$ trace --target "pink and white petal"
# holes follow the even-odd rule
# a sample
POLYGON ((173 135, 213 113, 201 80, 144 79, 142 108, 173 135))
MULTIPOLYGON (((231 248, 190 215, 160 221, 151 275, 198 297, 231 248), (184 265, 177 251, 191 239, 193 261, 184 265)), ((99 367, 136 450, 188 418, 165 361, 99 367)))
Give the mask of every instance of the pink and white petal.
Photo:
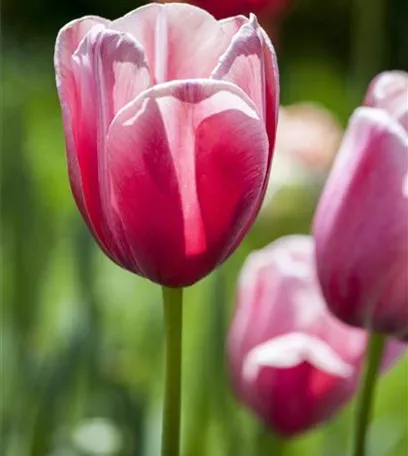
POLYGON ((220 24, 207 12, 191 5, 185 4, 150 4, 140 8, 112 23, 113 28, 131 33, 141 44, 146 53, 148 61, 155 83, 160 83, 176 79, 199 78, 208 77, 215 66, 219 57, 228 46, 230 38, 223 30, 220 24))
POLYGON ((112 186, 116 204, 136 257, 140 259, 141 267, 146 275, 170 286, 190 285, 210 272, 221 260, 222 253, 241 232, 250 206, 260 193, 267 160, 267 140, 262 122, 258 117, 252 103, 241 90, 229 83, 205 80, 188 80, 163 84, 150 89, 121 111, 112 123, 108 136, 109 165, 112 175, 112 186))
POLYGON ((150 76, 144 51, 136 40, 129 33, 95 27, 83 40, 75 53, 73 58, 76 64, 76 76, 79 84, 86 91, 83 95, 90 103, 93 98, 100 114, 97 124, 100 128, 99 132, 102 142, 113 118, 121 108, 150 86, 150 76))
MULTIPOLYGON (((151 74, 152 83, 156 83, 155 73, 156 51, 156 25, 158 13, 161 8, 161 5, 153 3, 141 7, 112 22, 111 27, 114 30, 125 32, 131 34, 144 50, 151 74)), ((162 53, 164 50, 160 50, 162 53)))
POLYGON ((324 341, 318 338, 305 333, 297 332, 292 332, 273 339, 269 340, 262 344, 253 348, 247 355, 244 361, 242 375, 247 382, 255 381, 261 368, 266 366, 278 368, 289 368, 297 366, 305 362, 322 371, 334 376, 345 377, 352 375, 353 371, 353 367, 349 364, 324 341))
POLYGON ((91 228, 99 242, 115 261, 128 264, 129 259, 123 246, 123 240, 117 238, 118 229, 114 229, 115 224, 110 203, 110 194, 104 149, 105 139, 109 125, 116 112, 143 90, 149 86, 149 76, 143 52, 137 42, 130 35, 96 26, 84 37, 73 56, 73 70, 77 94, 75 109, 72 120, 76 154, 82 182, 84 201, 91 228))
MULTIPOLYGON (((263 42, 265 82, 265 99, 266 121, 266 126, 270 143, 270 161, 272 160, 275 144, 276 131, 278 122, 280 95, 280 91, 279 72, 277 58, 274 48, 271 41, 265 31, 259 26, 259 32, 263 42)), ((269 175, 267 177, 269 180, 269 175)))
POLYGON ((84 36, 95 26, 108 26, 110 22, 106 19, 94 16, 87 16, 80 19, 75 20, 69 23, 62 28, 57 36, 54 55, 54 63, 56 75, 56 84, 61 107, 67 154, 68 169, 72 191, 77 204, 85 220, 90 224, 84 200, 82 188, 82 181, 78 164, 77 153, 73 130, 73 124, 76 111, 77 101, 77 90, 73 73, 72 66, 73 62, 72 57, 74 53, 84 36))
MULTIPOLYGON (((329 418, 338 408, 352 396, 356 385, 357 371, 354 365, 346 363, 327 345, 322 341, 310 339, 307 334, 303 334, 302 346, 290 355, 292 363, 288 363, 281 355, 277 368, 272 366, 277 362, 272 360, 260 365, 256 379, 246 385, 243 397, 249 402, 266 422, 272 424, 275 430, 282 435, 290 436, 306 430, 329 418)), ((284 336, 293 345, 292 334, 284 336)), ((277 351, 274 357, 279 358, 277 351)))
POLYGON ((408 131, 408 73, 401 71, 386 71, 376 76, 373 80, 370 85, 364 101, 364 105, 386 110, 394 118, 404 127, 405 131, 408 131))
POLYGON ((261 118, 265 120, 266 113, 265 98, 265 83, 264 60, 263 43, 259 32, 256 17, 252 15, 250 20, 240 28, 238 32, 233 37, 230 45, 226 51, 220 58, 218 64, 210 76, 214 79, 221 80, 225 80, 235 84, 243 90, 256 105, 261 118))
POLYGON ((64 26, 59 32, 56 41, 54 57, 54 62, 56 71, 57 83, 61 82, 63 84, 61 80, 72 67, 72 56, 86 34, 94 27, 98 25, 101 26, 108 27, 111 22, 109 20, 95 16, 85 16, 85 17, 72 21, 64 26))
POLYGON ((229 38, 231 41, 233 37, 233 36, 239 31, 242 26, 248 23, 248 19, 247 17, 242 15, 238 15, 238 16, 231 17, 224 19, 220 20, 219 23, 221 26, 224 32, 229 38))
MULTIPOLYGON (((279 108, 279 75, 275 51, 267 35, 258 24, 255 16, 251 15, 248 24, 243 26, 235 36, 229 48, 221 58, 219 64, 212 74, 213 79, 224 78, 233 82, 245 90, 256 104, 257 108, 264 119, 268 136, 269 144, 268 172, 265 177, 264 188, 261 200, 262 201, 266 191, 274 149, 279 108), (252 77, 248 79, 247 75, 252 73, 252 77)), ((257 215, 259 208, 254 206, 253 219, 257 215)))

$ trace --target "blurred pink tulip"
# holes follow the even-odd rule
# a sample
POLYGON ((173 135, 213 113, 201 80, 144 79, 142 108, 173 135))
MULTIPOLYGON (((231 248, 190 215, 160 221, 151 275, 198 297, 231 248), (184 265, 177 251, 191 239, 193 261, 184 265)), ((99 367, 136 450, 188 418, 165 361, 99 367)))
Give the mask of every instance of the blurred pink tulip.
MULTIPOLYGON (((314 259, 314 246, 312 237, 299 235, 284 237, 249 256, 241 272, 238 285, 237 306, 230 330, 228 342, 228 355, 234 385, 239 399, 251 407, 264 422, 280 434, 289 436, 306 431, 333 416, 356 392, 368 336, 365 331, 347 326, 331 315, 327 308, 320 291, 316 275, 314 259)), ((383 363, 383 370, 396 361, 405 347, 399 343, 389 343, 383 363)))
MULTIPOLYGON (((321 185, 331 166, 342 137, 342 130, 339 124, 330 111, 318 105, 308 102, 305 102, 279 108, 279 118, 276 136, 274 160, 264 201, 263 208, 269 211, 268 205, 272 202, 272 209, 278 209, 275 204, 277 193, 288 187, 299 187, 299 205, 304 205, 304 189, 315 184, 321 185)), ((292 201, 295 202, 296 198, 291 194, 291 201, 285 201, 285 206, 290 207, 292 201)))
POLYGON ((104 252, 116 263, 135 273, 167 286, 187 286, 202 278, 229 256, 239 244, 251 225, 261 205, 268 179, 274 145, 279 98, 278 68, 272 45, 255 18, 236 17, 218 21, 201 9, 185 4, 150 4, 114 21, 96 17, 85 17, 67 24, 58 35, 55 53, 56 80, 62 109, 71 187, 82 216, 104 252))
POLYGON ((312 173, 321 173, 325 174, 332 164, 335 155, 339 146, 343 132, 339 123, 330 111, 319 105, 311 102, 304 102, 282 107, 280 107, 279 118, 276 141, 276 149, 284 156, 288 156, 288 160, 297 163, 312 173))
POLYGON ((400 72, 387 72, 378 76, 371 85, 365 100, 366 106, 356 110, 349 123, 348 129, 317 208, 313 230, 316 241, 317 266, 322 290, 332 312, 342 320, 349 324, 408 340, 408 116, 408 74, 400 72))

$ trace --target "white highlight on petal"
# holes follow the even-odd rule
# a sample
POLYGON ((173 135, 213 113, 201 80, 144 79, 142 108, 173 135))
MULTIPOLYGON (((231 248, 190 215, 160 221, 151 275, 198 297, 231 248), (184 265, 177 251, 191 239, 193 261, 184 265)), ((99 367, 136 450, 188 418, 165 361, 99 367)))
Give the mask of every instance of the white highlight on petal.
POLYGON ((344 362, 342 358, 326 343, 320 339, 303 333, 295 332, 274 338, 253 348, 247 355, 243 364, 243 376, 246 381, 250 382, 255 380, 259 373, 261 367, 287 368, 291 368, 306 362, 318 369, 335 376, 346 378, 352 375, 353 371, 352 366, 344 362))

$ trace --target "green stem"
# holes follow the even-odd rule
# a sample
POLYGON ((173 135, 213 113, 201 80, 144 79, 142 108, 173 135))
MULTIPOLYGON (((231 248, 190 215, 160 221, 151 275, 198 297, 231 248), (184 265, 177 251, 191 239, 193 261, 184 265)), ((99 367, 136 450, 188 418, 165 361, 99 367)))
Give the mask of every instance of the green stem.
POLYGON ((355 423, 352 456, 366 456, 367 452, 366 446, 367 440, 366 436, 370 421, 373 403, 375 389, 378 377, 378 372, 381 362, 385 346, 385 336, 374 333, 370 333, 366 356, 366 363, 360 386, 360 390, 358 398, 356 418, 355 423))
POLYGON ((181 370, 182 348, 182 288, 171 288, 163 287, 164 319, 165 323, 166 343, 166 362, 165 385, 165 392, 163 416, 162 441, 162 456, 179 456, 180 450, 180 427, 181 405, 181 370))

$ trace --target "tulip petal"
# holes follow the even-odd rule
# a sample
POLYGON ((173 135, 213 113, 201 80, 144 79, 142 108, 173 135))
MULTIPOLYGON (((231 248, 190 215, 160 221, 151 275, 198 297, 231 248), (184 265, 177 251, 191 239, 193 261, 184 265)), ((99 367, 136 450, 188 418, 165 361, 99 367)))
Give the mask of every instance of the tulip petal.
POLYGON ((305 362, 322 371, 334 376, 343 377, 349 377, 353 372, 352 366, 348 364, 324 341, 310 335, 296 332, 286 334, 268 341, 252 349, 247 355, 244 361, 243 368, 243 376, 248 381, 252 381, 256 378, 261 367, 266 366, 278 368, 289 368, 297 366, 305 362))
MULTIPOLYGON (((266 34, 258 24, 255 16, 251 15, 249 21, 240 28, 233 38, 229 47, 221 57, 217 66, 212 73, 211 77, 215 79, 227 80, 237 85, 245 91, 256 104, 259 114, 265 121, 269 142, 269 159, 268 166, 269 170, 273 156, 279 107, 279 75, 276 56, 273 46, 266 34)), ((269 178, 269 171, 265 178, 262 201, 266 191, 269 178)), ((258 212, 260 208, 254 208, 254 217, 258 212)))
POLYGON ((272 159, 275 143, 275 136, 277 127, 279 110, 280 94, 279 72, 278 67, 277 57, 272 43, 265 31, 259 27, 259 32, 263 42, 264 60, 265 86, 265 100, 266 122, 269 139, 270 137, 270 162, 272 159))
POLYGON ((125 33, 108 30, 103 25, 95 25, 84 37, 72 57, 72 93, 65 94, 66 100, 70 105, 68 121, 73 135, 73 147, 68 149, 69 160, 75 160, 77 173, 73 179, 73 192, 79 184, 82 190, 82 204, 86 212, 85 219, 102 247, 117 262, 126 263, 130 260, 124 258, 121 246, 124 242, 117 240, 117 229, 112 231, 110 204, 104 204, 109 198, 109 188, 104 149, 105 137, 110 123, 116 113, 120 109, 140 92, 149 86, 149 74, 143 51, 133 37, 125 33))
POLYGON ((203 80, 186 80, 158 85, 143 94, 120 112, 112 123, 108 136, 109 167, 112 173, 112 184, 115 202, 127 232, 131 234, 133 251, 146 267, 146 274, 160 282, 172 286, 188 285, 204 276, 231 253, 231 245, 247 228, 253 205, 261 194, 268 158, 268 141, 263 123, 258 117, 253 104, 239 88, 226 82, 203 80))
POLYGON ((312 228, 316 241, 316 254, 319 276, 322 289, 331 310, 346 323, 371 329, 403 335, 408 333, 408 282, 406 278, 408 267, 408 219, 407 214, 408 200, 403 190, 408 172, 408 137, 403 128, 386 113, 378 109, 359 108, 351 119, 341 148, 319 203, 312 228))
POLYGON ((248 19, 247 17, 242 15, 238 15, 238 16, 231 17, 218 21, 221 26, 224 32, 229 38, 230 41, 233 37, 240 29, 244 24, 248 23, 248 19))
POLYGON ((96 121, 101 130, 97 133, 103 143, 110 123, 117 112, 126 104, 132 100, 141 92, 149 87, 150 83, 149 71, 144 52, 137 41, 128 33, 94 27, 84 38, 73 56, 77 86, 81 88, 82 111, 91 123, 96 121), (95 117, 94 107, 88 105, 96 105, 98 110, 95 117))
POLYGON ((211 75, 212 78, 231 82, 239 86, 255 103, 261 118, 265 119, 265 92, 264 69, 264 56, 262 40, 260 36, 258 23, 255 16, 251 15, 251 19, 244 25, 240 28, 238 33, 234 35, 230 45, 211 75))
POLYGON ((403 126, 406 132, 408 132, 408 73, 401 71, 387 71, 378 75, 371 83, 364 101, 364 105, 385 110, 403 126))
POLYGON ((167 5, 155 4, 150 4, 137 9, 112 23, 112 28, 130 33, 139 41, 146 53, 155 84, 177 79, 198 78, 208 77, 215 66, 219 57, 225 50, 229 44, 230 36, 224 33, 222 26, 209 14, 203 10, 187 4, 171 4, 167 5))
POLYGON ((67 157, 71 188, 77 204, 84 218, 90 226, 91 224, 86 208, 82 187, 82 180, 77 158, 74 131, 74 116, 76 112, 77 100, 77 91, 72 67, 73 63, 72 56, 83 38, 94 26, 108 26, 111 21, 95 16, 87 16, 80 19, 72 21, 62 28, 57 37, 55 49, 54 60, 56 75, 56 83, 61 106, 67 153, 67 157))

